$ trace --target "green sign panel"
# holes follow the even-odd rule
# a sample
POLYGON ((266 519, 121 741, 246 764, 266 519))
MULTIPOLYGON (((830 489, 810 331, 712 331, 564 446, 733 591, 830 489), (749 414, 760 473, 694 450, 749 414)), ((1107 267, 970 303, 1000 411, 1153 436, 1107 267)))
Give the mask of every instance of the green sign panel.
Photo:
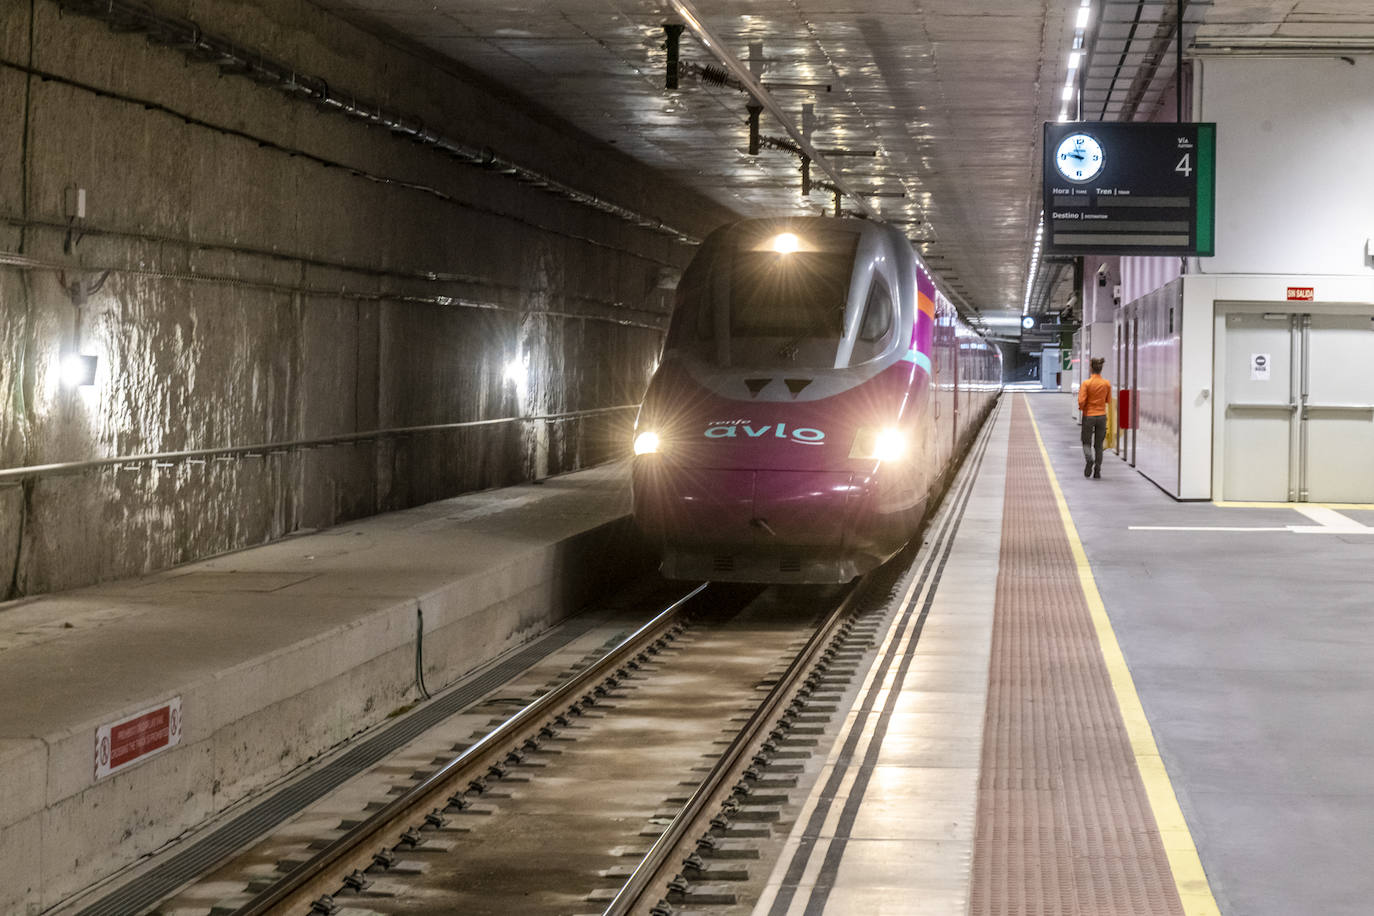
POLYGON ((1069 255, 1211 256, 1214 252, 1215 220, 1215 123, 1053 122, 1044 124, 1043 189, 1047 254, 1069 255))

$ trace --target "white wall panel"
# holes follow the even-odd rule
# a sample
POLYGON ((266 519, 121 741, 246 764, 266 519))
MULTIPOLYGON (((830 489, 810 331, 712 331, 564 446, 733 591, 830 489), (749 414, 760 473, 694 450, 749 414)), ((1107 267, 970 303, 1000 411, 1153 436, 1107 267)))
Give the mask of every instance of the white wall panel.
POLYGON ((1120 265, 1121 303, 1129 304, 1177 279, 1181 274, 1182 259, 1175 257, 1121 257, 1120 265))
POLYGON ((1209 499, 1213 497, 1211 474, 1212 463, 1213 321, 1218 279, 1190 275, 1183 278, 1183 321, 1181 334, 1180 433, 1180 465, 1178 499, 1209 499))
POLYGON ((1137 351, 1136 406, 1134 411, 1138 421, 1136 436, 1136 468, 1169 494, 1179 496, 1180 454, 1180 390, 1183 283, 1177 279, 1135 302, 1139 337, 1137 351))
POLYGON ((1371 155, 1374 150, 1374 58, 1358 55, 1347 59, 1234 57, 1198 60, 1200 104, 1197 120, 1217 122, 1216 202, 1217 224, 1216 257, 1197 261, 1204 273, 1371 274, 1365 252, 1366 241, 1374 236, 1374 180, 1371 176, 1371 155))

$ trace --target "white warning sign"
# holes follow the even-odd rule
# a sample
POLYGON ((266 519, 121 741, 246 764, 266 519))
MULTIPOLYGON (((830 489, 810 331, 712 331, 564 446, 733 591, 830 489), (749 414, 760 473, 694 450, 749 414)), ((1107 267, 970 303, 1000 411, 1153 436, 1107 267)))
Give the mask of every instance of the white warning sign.
POLYGON ((1270 381, 1271 361, 1270 353, 1255 353, 1251 355, 1250 363, 1251 371, 1250 377, 1252 381, 1270 381))

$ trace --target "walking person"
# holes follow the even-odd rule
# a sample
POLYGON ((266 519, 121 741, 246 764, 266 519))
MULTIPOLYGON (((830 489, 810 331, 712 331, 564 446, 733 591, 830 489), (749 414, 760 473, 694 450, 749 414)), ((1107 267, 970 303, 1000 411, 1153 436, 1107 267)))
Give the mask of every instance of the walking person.
POLYGON ((1100 375, 1105 361, 1103 357, 1095 357, 1090 360, 1091 375, 1080 387, 1078 395, 1078 406, 1082 414, 1081 439, 1085 460, 1084 477, 1099 478, 1107 426, 1107 407, 1112 385, 1100 375))

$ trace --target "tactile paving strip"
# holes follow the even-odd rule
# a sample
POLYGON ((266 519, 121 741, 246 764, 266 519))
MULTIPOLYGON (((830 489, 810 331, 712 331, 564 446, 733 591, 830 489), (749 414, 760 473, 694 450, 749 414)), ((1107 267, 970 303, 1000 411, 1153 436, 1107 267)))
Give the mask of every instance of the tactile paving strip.
POLYGON ((1024 398, 1017 396, 1010 435, 1004 515, 969 910, 975 916, 1046 916, 1183 915, 1183 910, 1113 692, 1024 398))

